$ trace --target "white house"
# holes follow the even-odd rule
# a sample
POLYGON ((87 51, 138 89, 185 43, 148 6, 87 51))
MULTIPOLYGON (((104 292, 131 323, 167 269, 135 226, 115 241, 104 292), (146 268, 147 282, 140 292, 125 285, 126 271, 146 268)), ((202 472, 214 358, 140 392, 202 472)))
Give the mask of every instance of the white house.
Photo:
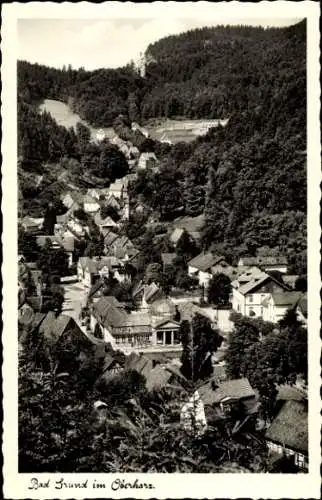
POLYGON ((270 297, 272 293, 283 293, 284 291, 288 291, 288 287, 283 283, 281 283, 274 278, 263 272, 262 274, 253 279, 249 282, 237 288, 233 288, 232 301, 232 306, 234 310, 244 316, 253 317, 259 317, 263 318, 264 312, 264 307, 263 302, 270 297))
POLYGON ((291 291, 289 292, 273 293, 266 299, 261 303, 264 307, 263 312, 263 320, 274 323, 278 323, 285 315, 288 310, 294 308, 298 302, 302 294, 301 292, 291 291))
POLYGON ((151 152, 145 152, 140 155, 138 162, 138 169, 145 169, 149 168, 152 169, 156 167, 157 159, 155 154, 151 152))
POLYGON ((238 262, 238 266, 248 266, 246 267, 256 266, 265 271, 278 271, 282 273, 287 273, 288 265, 287 258, 283 256, 259 256, 255 257, 241 257, 238 262))
POLYGON ((100 206, 96 199, 95 199, 87 194, 87 195, 84 196, 83 202, 84 212, 92 214, 97 212, 100 210, 100 206))
POLYGON ((143 348, 151 345, 152 337, 152 332, 150 315, 142 313, 127 313, 122 306, 117 304, 114 297, 101 297, 93 306, 90 321, 90 326, 92 331, 96 337, 103 338, 105 342, 109 342, 112 346, 122 350, 128 350, 132 348, 143 348))
POLYGON ((294 462, 295 465, 301 469, 308 470, 308 413, 306 401, 301 401, 289 400, 284 403, 281 409, 267 430, 265 436, 267 446, 270 454, 282 457, 284 455, 294 462))
POLYGON ((81 257, 78 261, 77 268, 77 272, 78 280, 87 288, 93 286, 98 279, 112 275, 120 282, 126 281, 128 277, 125 272, 123 264, 115 257, 112 256, 108 257, 81 257))
POLYGON ((211 253, 201 253, 190 261, 189 260, 188 267, 188 272, 189 276, 198 278, 199 284, 201 286, 207 287, 213 275, 211 270, 213 266, 226 263, 224 257, 215 255, 211 253))

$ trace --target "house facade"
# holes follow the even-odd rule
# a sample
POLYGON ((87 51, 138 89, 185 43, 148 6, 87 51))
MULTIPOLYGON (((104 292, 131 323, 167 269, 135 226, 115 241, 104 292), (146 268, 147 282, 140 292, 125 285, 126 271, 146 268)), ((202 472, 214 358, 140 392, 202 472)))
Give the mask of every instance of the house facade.
POLYGON ((243 266, 241 267, 248 266, 255 266, 259 267, 264 271, 278 271, 282 273, 287 273, 288 265, 287 258, 283 256, 259 256, 255 257, 241 257, 238 262, 238 267, 243 266))
POLYGON ((276 293, 282 293, 288 290, 285 284, 279 282, 267 274, 263 273, 244 285, 243 285, 238 288, 233 288, 232 299, 232 306, 234 310, 244 316, 253 317, 258 317, 263 318, 265 304, 262 303, 270 298, 271 294, 276 293))
POLYGON ((308 470, 308 421, 307 402, 301 401, 290 400, 285 402, 276 417, 271 424, 266 432, 265 437, 269 453, 282 457, 284 455, 293 461, 297 467, 304 470, 308 470))
POLYGON ((220 264, 223 265, 227 265, 227 264, 223 256, 218 256, 211 253, 201 253, 190 261, 188 264, 188 272, 189 276, 198 278, 199 286, 207 288, 211 279, 213 275, 212 271, 212 267, 220 264))
POLYGON ((263 301, 264 310, 263 315, 263 320, 274 323, 278 323, 285 315, 288 310, 294 308, 298 302, 301 296, 301 292, 291 291, 293 292, 276 293, 272 293, 267 299, 263 301))

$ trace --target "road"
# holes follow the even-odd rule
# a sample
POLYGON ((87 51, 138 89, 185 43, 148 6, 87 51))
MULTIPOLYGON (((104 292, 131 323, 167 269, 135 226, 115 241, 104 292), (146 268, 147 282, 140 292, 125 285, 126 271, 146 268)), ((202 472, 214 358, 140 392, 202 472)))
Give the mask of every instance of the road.
POLYGON ((84 307, 86 303, 86 292, 83 286, 79 282, 73 280, 61 284, 64 289, 64 302, 62 308, 62 313, 72 317, 79 325, 80 322, 80 315, 82 307, 84 307))

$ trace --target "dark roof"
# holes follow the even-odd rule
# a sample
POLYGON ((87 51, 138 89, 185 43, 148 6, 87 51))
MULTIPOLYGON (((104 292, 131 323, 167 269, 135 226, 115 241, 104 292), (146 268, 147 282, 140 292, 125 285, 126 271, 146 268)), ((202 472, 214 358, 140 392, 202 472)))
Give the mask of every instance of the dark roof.
POLYGON ((149 374, 153 367, 153 365, 152 361, 148 358, 142 355, 138 355, 134 353, 132 353, 127 357, 125 361, 125 369, 135 370, 139 373, 145 376, 149 374))
POLYGON ((194 267, 200 271, 206 271, 220 262, 224 260, 224 257, 222 256, 215 255, 211 253, 200 253, 200 254, 192 259, 188 264, 188 266, 193 267, 194 267))
POLYGON ((273 293, 272 296, 274 303, 278 306, 287 306, 291 307, 295 306, 298 302, 301 296, 301 292, 293 291, 287 292, 289 291, 284 291, 286 292, 278 293, 273 293))
POLYGON ((258 256, 256 257, 241 257, 244 266, 248 266, 259 265, 263 266, 267 265, 287 265, 288 262, 286 257, 284 256, 258 256))
POLYGON ((39 333, 43 334, 44 338, 49 341, 51 342, 55 340, 52 333, 53 325, 55 323, 56 317, 55 313, 53 311, 49 311, 39 327, 39 333))
POLYGON ((308 418, 307 405, 299 401, 290 400, 285 402, 277 416, 272 423, 267 431, 265 436, 267 440, 270 440, 289 448, 307 453, 308 449, 308 418))
POLYGON ((170 372, 163 367, 159 365, 156 365, 151 371, 146 374, 146 386, 148 390, 156 390, 166 386, 170 379, 172 375, 170 372))
POLYGON ((306 399, 307 399, 307 393, 303 390, 295 386, 291 386, 286 384, 278 386, 278 389, 277 400, 286 400, 284 401, 291 400, 302 401, 306 399))
POLYGON ((217 388, 215 389, 212 388, 212 383, 213 379, 209 381, 204 385, 199 388, 198 391, 202 400, 205 405, 210 405, 217 404, 227 398, 232 399, 242 399, 246 398, 255 397, 255 393, 250 384, 247 378, 240 378, 242 379, 229 380, 219 383, 217 388))
POLYGON ((62 336, 62 334, 71 329, 77 327, 75 320, 71 317, 64 314, 60 314, 56 319, 52 326, 52 333, 57 339, 62 336))
POLYGON ((247 283, 241 286, 238 290, 241 294, 245 295, 252 292, 258 287, 265 283, 266 281, 270 280, 276 283, 282 288, 285 290, 289 290, 288 286, 282 282, 276 279, 272 276, 267 274, 268 273, 262 272, 264 273, 259 274, 254 278, 252 279, 247 283))

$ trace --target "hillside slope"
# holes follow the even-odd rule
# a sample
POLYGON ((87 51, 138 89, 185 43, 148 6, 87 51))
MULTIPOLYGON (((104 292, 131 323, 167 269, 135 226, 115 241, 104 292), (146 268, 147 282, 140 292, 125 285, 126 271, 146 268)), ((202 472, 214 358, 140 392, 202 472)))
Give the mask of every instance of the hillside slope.
MULTIPOLYGON (((202 246, 220 251, 233 261, 242 253, 253 255, 263 247, 288 255, 293 273, 305 273, 306 269, 306 25, 304 21, 290 27, 269 29, 245 27, 203 28, 163 39, 148 47, 147 54, 146 78, 141 78, 131 66, 115 70, 105 69, 89 72, 68 68, 61 71, 23 62, 18 63, 18 91, 21 104, 19 122, 19 146, 30 154, 30 143, 39 141, 39 134, 34 136, 33 129, 44 132, 48 151, 45 155, 57 162, 61 156, 74 157, 91 172, 101 157, 100 171, 105 173, 104 163, 111 153, 109 148, 103 153, 98 151, 88 160, 93 152, 86 150, 85 160, 80 158, 78 141, 72 133, 55 128, 48 117, 35 127, 31 125, 35 119, 34 113, 23 108, 44 98, 59 99, 70 104, 88 122, 97 126, 109 126, 121 112, 131 121, 143 121, 160 117, 211 118, 230 118, 226 128, 211 129, 208 134, 188 144, 182 143, 163 149, 155 145, 159 161, 159 173, 142 173, 132 188, 132 198, 141 200, 152 208, 156 217, 169 222, 178 214, 194 216, 204 213, 205 219, 202 246)), ((28 169, 28 158, 23 158, 28 169)))

